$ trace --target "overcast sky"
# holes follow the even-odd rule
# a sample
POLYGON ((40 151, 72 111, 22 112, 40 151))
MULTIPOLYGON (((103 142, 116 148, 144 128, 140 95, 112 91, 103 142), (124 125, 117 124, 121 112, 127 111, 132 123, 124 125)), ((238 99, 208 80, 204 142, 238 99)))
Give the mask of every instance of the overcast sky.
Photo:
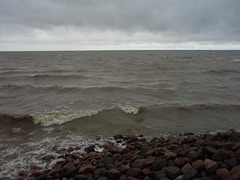
POLYGON ((11 50, 103 50, 144 49, 240 49, 240 0, 0 0, 0 51, 11 50))

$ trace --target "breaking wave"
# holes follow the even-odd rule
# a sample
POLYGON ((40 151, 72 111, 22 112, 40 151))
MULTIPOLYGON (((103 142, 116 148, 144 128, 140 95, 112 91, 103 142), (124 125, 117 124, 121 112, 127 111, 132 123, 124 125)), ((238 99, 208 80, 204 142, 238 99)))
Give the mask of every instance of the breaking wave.
POLYGON ((36 124, 43 126, 60 125, 67 122, 77 119, 88 117, 99 114, 101 112, 112 111, 117 110, 124 113, 131 115, 137 115, 141 113, 149 112, 151 113, 163 111, 168 111, 169 113, 174 112, 181 111, 187 113, 194 113, 192 112, 207 110, 212 111, 216 111, 227 112, 231 110, 240 111, 240 105, 232 105, 210 104, 205 104, 185 105, 181 105, 161 104, 154 104, 156 105, 145 106, 147 107, 141 106, 128 106, 130 105, 122 106, 112 107, 95 110, 84 110, 77 112, 64 112, 44 113, 40 113, 20 115, 15 115, 0 113, 0 117, 1 123, 5 121, 9 122, 10 121, 16 121, 27 122, 31 121, 36 124))

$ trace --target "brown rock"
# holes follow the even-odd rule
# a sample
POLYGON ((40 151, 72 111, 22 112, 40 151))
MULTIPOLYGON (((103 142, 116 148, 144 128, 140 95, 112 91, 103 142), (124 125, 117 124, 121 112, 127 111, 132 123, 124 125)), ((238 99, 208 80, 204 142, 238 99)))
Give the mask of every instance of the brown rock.
POLYGON ((68 176, 74 173, 75 169, 76 169, 73 163, 71 162, 67 163, 67 164, 63 166, 61 174, 64 176, 68 176))
POLYGON ((74 178, 74 180, 87 180, 88 178, 88 176, 86 175, 76 175, 74 178))
POLYGON ((219 165, 218 166, 218 162, 217 164, 216 162, 209 159, 205 159, 204 163, 206 170, 210 173, 211 173, 215 172, 219 165))
POLYGON ((222 169, 217 169, 216 171, 216 175, 218 179, 225 179, 230 176, 230 174, 227 168, 220 168, 222 169))
POLYGON ((230 178, 232 180, 240 180, 240 172, 239 172, 232 174, 230 178))
POLYGON ((138 168, 142 169, 145 165, 146 164, 145 161, 147 160, 143 159, 136 159, 132 164, 133 169, 134 168, 138 168))
POLYGON ((50 160, 55 159, 54 155, 47 155, 47 157, 46 155, 44 159, 47 161, 52 161, 50 160))
POLYGON ((140 168, 131 168, 127 170, 127 175, 137 177, 141 175, 142 171, 140 168))
POLYGON ((167 151, 164 153, 164 157, 169 160, 171 159, 175 159, 177 156, 177 154, 173 152, 169 151, 167 151))
POLYGON ((228 151, 224 149, 221 149, 217 150, 217 151, 212 157, 213 160, 216 161, 223 161, 230 158, 230 154, 229 151, 228 151))
POLYGON ((187 171, 188 171, 192 169, 192 166, 188 163, 184 165, 181 170, 184 175, 187 171))
POLYGON ((193 162, 192 165, 194 168, 200 172, 201 171, 204 169, 204 164, 203 160, 197 160, 193 162))
POLYGON ((116 169, 110 169, 108 172, 110 179, 114 180, 118 180, 120 178, 121 174, 121 172, 116 169))
POLYGON ((190 169, 186 172, 184 174, 183 179, 186 180, 191 180, 200 176, 197 170, 193 168, 191 169, 190 169))
POLYGON ((70 147, 67 149, 68 154, 69 153, 71 152, 74 151, 74 148, 70 147))
POLYGON ((236 151, 240 149, 240 143, 238 143, 231 148, 233 149, 231 150, 236 151))
POLYGON ((235 167, 235 166, 239 165, 239 164, 236 158, 230 158, 232 159, 228 159, 224 160, 225 165, 226 164, 231 168, 235 167))
POLYGON ((236 166, 231 169, 230 174, 234 174, 238 172, 240 172, 240 165, 238 166, 236 166))
POLYGON ((155 163, 155 158, 151 156, 147 156, 146 160, 145 161, 146 165, 149 165, 153 163, 154 161, 155 163))
POLYGON ((92 172, 97 168, 91 165, 86 165, 88 166, 82 167, 79 169, 79 174, 87 174, 92 172))
POLYGON ((152 165, 152 168, 155 172, 156 171, 160 170, 168 165, 168 163, 166 159, 164 158, 159 158, 161 159, 157 159, 152 165))
POLYGON ((23 170, 19 172, 18 175, 20 176, 27 177, 28 174, 26 170, 23 170))
POLYGON ((165 167, 163 170, 165 171, 167 175, 170 179, 174 179, 178 177, 181 173, 181 172, 180 168, 179 168, 175 166, 168 166, 170 167, 165 167))

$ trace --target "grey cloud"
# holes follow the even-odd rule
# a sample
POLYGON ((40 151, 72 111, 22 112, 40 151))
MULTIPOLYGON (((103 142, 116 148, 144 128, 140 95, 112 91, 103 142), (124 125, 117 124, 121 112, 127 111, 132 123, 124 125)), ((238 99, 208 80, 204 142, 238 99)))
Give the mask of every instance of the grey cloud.
POLYGON ((69 1, 65 0, 14 0, 8 1, 4 0, 0 0, 0 37, 9 34, 27 33, 35 28, 50 31, 54 28, 59 27, 82 29, 93 29, 101 31, 121 31, 125 33, 146 32, 166 35, 173 40, 186 41, 240 41, 240 25, 239 21, 240 13, 240 0, 186 0, 122 0, 73 0, 69 1))

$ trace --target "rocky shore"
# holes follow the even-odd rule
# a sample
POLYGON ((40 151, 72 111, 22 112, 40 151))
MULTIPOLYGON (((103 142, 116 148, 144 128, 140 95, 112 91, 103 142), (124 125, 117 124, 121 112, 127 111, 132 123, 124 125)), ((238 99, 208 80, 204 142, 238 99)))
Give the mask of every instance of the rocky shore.
MULTIPOLYGON (((148 140, 142 136, 128 135, 114 135, 116 143, 108 142, 102 145, 103 150, 100 152, 96 151, 95 145, 89 145, 82 154, 76 152, 77 147, 70 147, 66 150, 66 154, 61 156, 65 159, 56 163, 51 169, 42 171, 36 167, 32 167, 31 173, 24 170, 19 173, 18 180, 28 179, 29 180, 51 180, 55 179, 70 180, 93 180, 91 179, 105 180, 109 179, 116 180, 136 180, 140 179, 149 180, 183 180, 199 179, 206 180, 211 179, 222 180, 240 180, 240 133, 233 129, 223 132, 219 132, 215 134, 202 134, 198 135, 190 133, 176 136, 159 137, 148 140), (117 145, 120 143, 125 145, 121 147, 117 145)), ((51 161, 54 157, 50 155, 44 159, 51 161)))

